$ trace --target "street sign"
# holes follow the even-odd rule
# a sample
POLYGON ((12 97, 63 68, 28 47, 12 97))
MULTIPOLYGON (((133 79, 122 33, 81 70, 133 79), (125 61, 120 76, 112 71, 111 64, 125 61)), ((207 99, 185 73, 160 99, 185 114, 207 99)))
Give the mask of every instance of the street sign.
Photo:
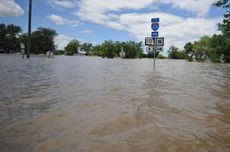
POLYGON ((154 45, 154 41, 152 37, 146 37, 145 40, 145 45, 150 46, 154 45))
MULTIPOLYGON (((146 51, 149 52, 153 52, 155 50, 153 46, 148 46, 147 48, 146 46, 146 51)), ((157 46, 156 48, 156 52, 163 52, 163 46, 157 46)))
POLYGON ((156 44, 156 46, 164 46, 164 37, 146 37, 145 40, 145 45, 148 46, 152 46, 156 44))
POLYGON ((157 31, 159 28, 159 23, 157 22, 153 22, 151 25, 152 30, 157 31))
POLYGON ((156 46, 164 46, 164 38, 162 37, 157 37, 156 40, 156 46))
POLYGON ((157 46, 157 52, 163 52, 163 46, 157 46))
POLYGON ((25 49, 25 47, 24 43, 20 43, 20 47, 21 49, 25 49))
POLYGON ((159 22, 159 18, 153 18, 152 17, 151 22, 159 22))
POLYGON ((145 45, 147 46, 146 49, 147 52, 153 52, 154 66, 155 69, 155 56, 157 51, 163 52, 164 38, 158 38, 158 36, 159 34, 157 30, 159 29, 159 18, 152 18, 151 21, 151 27, 153 31, 151 33, 151 37, 146 37, 145 40, 145 45))
POLYGON ((157 32, 152 32, 151 35, 153 38, 158 37, 159 33, 157 32))
POLYGON ((149 52, 153 52, 154 51, 154 47, 150 46, 148 46, 147 48, 146 46, 146 51, 149 52))

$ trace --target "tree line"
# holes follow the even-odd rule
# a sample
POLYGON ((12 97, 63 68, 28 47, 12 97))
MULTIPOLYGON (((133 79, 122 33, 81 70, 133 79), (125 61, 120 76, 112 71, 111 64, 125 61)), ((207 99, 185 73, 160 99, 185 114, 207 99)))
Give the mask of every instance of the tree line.
MULTIPOLYGON (((13 52, 20 52, 20 43, 22 43, 26 46, 24 47, 27 48, 27 40, 28 36, 27 33, 22 33, 22 30, 20 26, 14 25, 12 24, 6 25, 2 23, 1 25, 0 23, 0 49, 6 53, 13 52)), ((39 27, 37 30, 31 33, 31 53, 38 54, 43 54, 47 52, 47 51, 51 51, 55 50, 55 46, 54 39, 57 34, 55 30, 49 28, 39 27)))
MULTIPOLYGON (((218 23, 218 28, 223 34, 215 34, 211 36, 203 36, 197 41, 191 42, 187 42, 184 47, 184 50, 180 51, 176 46, 171 46, 168 53, 168 58, 175 59, 186 59, 190 61, 196 61, 200 62, 208 60, 214 62, 230 62, 230 21, 229 0, 219 0, 212 5, 226 9, 222 23, 218 23)), ((129 41, 125 42, 107 40, 100 44, 93 46, 92 43, 85 43, 81 44, 79 40, 73 40, 67 44, 64 50, 60 50, 54 53, 61 54, 71 55, 81 52, 79 51, 84 51, 86 55, 93 55, 110 58, 118 57, 120 52, 124 50, 125 58, 132 58, 153 57, 153 53, 148 51, 145 55, 142 48, 143 46, 142 42, 129 41)), ((27 34, 22 32, 22 27, 11 24, 10 25, 0 24, 0 51, 4 50, 5 53, 9 53, 11 51, 15 52, 20 51, 20 43, 24 43, 26 49, 27 39, 27 34)), ((39 27, 36 31, 32 32, 31 37, 31 53, 39 54, 44 53, 48 51, 54 51, 55 47, 54 38, 58 35, 55 30, 49 28, 39 27)), ((158 53, 156 53, 157 58, 164 58, 163 56, 158 53)))
POLYGON ((92 55, 110 58, 118 57, 120 52, 123 51, 124 51, 125 55, 125 58, 140 58, 143 56, 142 43, 143 42, 137 42, 139 43, 132 41, 122 42, 118 41, 114 42, 110 40, 107 40, 100 44, 94 46, 90 43, 83 43, 81 46, 80 43, 78 40, 72 40, 72 41, 68 43, 64 50, 68 55, 71 55, 75 53, 78 53, 79 49, 81 51, 85 51, 86 55, 92 55))
POLYGON ((168 53, 168 58, 175 59, 186 59, 189 61, 195 61, 202 62, 206 61, 217 62, 229 62, 230 60, 229 52, 230 50, 230 41, 227 39, 222 35, 218 35, 214 34, 213 36, 203 36, 197 41, 191 42, 187 42, 184 47, 184 50, 180 51, 179 48, 175 47, 176 46, 171 46, 168 53))
POLYGON ((13 24, 8 25, 2 24, 0 24, 0 49, 6 53, 9 53, 11 49, 12 50, 17 50, 18 46, 17 43, 18 45, 17 41, 18 43, 18 37, 17 39, 18 34, 22 31, 21 27, 13 25, 13 24))
MULTIPOLYGON (((56 54, 73 55, 79 53, 79 51, 83 51, 87 55, 93 55, 110 58, 118 57, 121 50, 125 51, 125 58, 140 58, 144 56, 142 49, 142 42, 137 43, 133 41, 121 42, 118 41, 114 42, 110 40, 104 42, 95 46, 92 45, 92 43, 85 43, 81 44, 79 40, 73 40, 69 42, 63 50, 56 51, 56 47, 55 45, 54 38, 58 35, 55 30, 49 28, 39 27, 37 30, 31 33, 31 53, 38 54, 44 54, 48 51, 52 51, 56 54)), ((21 27, 13 24, 6 25, 2 23, 0 26, 0 51, 4 51, 5 53, 16 52, 20 52, 20 43, 23 43, 27 49, 27 39, 28 37, 27 33, 22 33, 21 27)))
POLYGON ((230 6, 228 2, 230 1, 228 0, 218 0, 217 2, 213 4, 213 5, 217 7, 221 7, 226 10, 223 21, 221 21, 223 22, 218 24, 218 29, 223 33, 221 34, 215 34, 211 36, 203 36, 197 41, 191 42, 187 42, 184 47, 184 51, 179 51, 179 49, 178 48, 174 46, 170 47, 169 54, 168 58, 179 59, 187 59, 190 61, 194 61, 202 62, 208 60, 212 62, 230 62, 230 9, 229 11, 230 6))

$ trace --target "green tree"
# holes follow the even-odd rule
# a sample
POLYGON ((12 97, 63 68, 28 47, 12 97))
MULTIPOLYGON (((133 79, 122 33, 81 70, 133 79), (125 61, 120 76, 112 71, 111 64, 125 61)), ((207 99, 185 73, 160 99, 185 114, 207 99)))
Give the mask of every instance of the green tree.
POLYGON ((230 63, 230 39, 224 39, 226 40, 222 42, 221 48, 223 52, 223 61, 226 62, 230 63))
POLYGON ((210 38, 209 43, 209 47, 208 56, 210 61, 215 62, 221 62, 223 52, 223 48, 221 47, 223 42, 224 42, 223 35, 217 35, 215 34, 210 38))
POLYGON ((209 60, 213 62, 221 62, 221 61, 223 57, 224 50, 227 50, 228 46, 228 44, 226 40, 223 35, 218 35, 214 34, 212 37, 206 36, 201 37, 200 40, 196 41, 193 42, 195 43, 188 42, 184 47, 185 52, 187 55, 189 61, 192 61, 194 57, 195 59, 195 60, 199 62, 202 61, 209 60))
POLYGON ((116 56, 117 55, 119 55, 119 54, 123 48, 124 46, 121 42, 117 41, 115 42, 114 43, 114 47, 116 56))
POLYGON ((90 55, 92 48, 92 43, 83 43, 81 46, 81 51, 85 51, 86 53, 86 55, 90 55))
POLYGON ((191 42, 187 42, 189 43, 186 43, 184 47, 185 53, 186 55, 187 53, 187 57, 188 61, 193 61, 194 51, 193 44, 191 42))
POLYGON ((204 36, 202 37, 201 37, 199 41, 195 41, 193 46, 194 50, 194 53, 196 61, 204 61, 209 59, 210 42, 211 38, 208 36, 204 36))
MULTIPOLYGON (((22 30, 20 26, 18 26, 11 24, 6 26, 5 24, 0 24, 0 47, 3 48, 8 54, 11 50, 14 51, 19 51, 20 46, 19 43, 24 43, 26 47, 27 45, 27 38, 28 38, 27 34, 21 34, 22 30)), ((43 28, 41 27, 39 28, 31 34, 31 53, 45 53, 48 51, 53 51, 55 47, 54 43, 54 39, 57 34, 55 30, 48 28, 43 28)))
POLYGON ((8 45, 7 44, 6 52, 9 53, 11 49, 12 50, 15 51, 17 46, 17 38, 18 34, 22 31, 21 27, 11 24, 6 26, 8 27, 7 28, 6 41, 8 45))
POLYGON ((221 30, 225 37, 226 36, 228 38, 230 38, 230 12, 229 8, 230 8, 229 0, 219 0, 215 3, 214 4, 215 6, 224 8, 225 10, 226 8, 226 13, 225 11, 223 22, 218 24, 219 30, 221 30))
POLYGON ((78 53, 78 49, 80 45, 80 42, 77 40, 74 40, 70 41, 64 49, 66 53, 66 55, 72 55, 76 53, 78 53))
POLYGON ((102 53, 101 45, 97 45, 93 47, 91 53, 93 55, 99 56, 103 56, 103 51, 102 53))
POLYGON ((162 54, 158 53, 157 58, 158 59, 165 59, 165 58, 162 54))
POLYGON ((229 0, 218 0, 214 5, 218 7, 221 7, 227 11, 224 14, 224 18, 222 22, 218 24, 218 29, 221 30, 224 37, 224 39, 221 43, 221 47, 223 55, 223 58, 224 62, 230 62, 230 12, 229 8, 230 8, 229 0))
POLYGON ((93 47, 92 52, 93 55, 98 55, 100 56, 109 58, 118 57, 122 49, 124 50, 125 54, 125 58, 141 58, 142 56, 143 51, 142 50, 142 42, 139 42, 137 43, 133 41, 124 42, 120 42, 118 41, 114 42, 110 40, 104 42, 100 45, 96 45, 98 46, 93 47))
POLYGON ((6 39, 7 29, 5 24, 0 24, 0 48, 6 51, 6 48, 7 44, 6 39))
POLYGON ((21 27, 11 24, 7 25, 3 24, 0 24, 0 47, 4 49, 5 51, 5 52, 9 53, 12 49, 12 51, 16 51, 17 45, 17 38, 18 34, 22 31, 21 27))
POLYGON ((125 43, 124 42, 124 46, 125 58, 141 58, 142 56, 143 51, 142 50, 142 42, 137 43, 133 41, 129 41, 125 43))
POLYGON ((40 54, 44 54, 48 51, 53 51, 55 49, 55 45, 54 40, 55 36, 57 36, 57 34, 55 30, 49 28, 45 28, 41 27, 37 30, 33 32, 32 31, 31 38, 31 53, 40 54))
POLYGON ((106 41, 102 44, 102 50, 105 57, 109 58, 113 58, 115 55, 115 48, 113 42, 110 40, 106 41))
POLYGON ((180 50, 176 47, 172 45, 170 48, 169 53, 168 51, 169 55, 168 53, 168 58, 173 59, 186 59, 186 55, 184 51, 178 51, 180 50))

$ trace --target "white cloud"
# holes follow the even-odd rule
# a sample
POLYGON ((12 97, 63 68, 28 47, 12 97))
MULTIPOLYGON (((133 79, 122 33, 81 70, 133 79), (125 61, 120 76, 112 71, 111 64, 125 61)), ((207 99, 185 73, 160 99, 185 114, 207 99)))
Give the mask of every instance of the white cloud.
POLYGON ((89 20, 93 22, 110 26, 111 28, 115 27, 117 29, 123 29, 123 27, 119 24, 111 21, 114 19, 116 19, 116 14, 114 13, 108 13, 111 12, 120 12, 123 10, 135 10, 142 9, 150 5, 154 0, 142 0, 140 3, 140 0, 131 0, 133 1, 127 0, 99 0, 83 0, 78 3, 79 10, 74 13, 75 15, 80 17, 83 20, 89 20))
POLYGON ((81 0, 78 4, 79 10, 74 13, 76 15, 80 17, 84 20, 89 20, 95 23, 106 24, 104 21, 109 20, 111 20, 111 14, 120 13, 124 10, 130 10, 153 9, 158 9, 159 5, 163 5, 167 4, 171 5, 172 10, 173 9, 178 9, 186 11, 190 13, 193 13, 199 17, 202 17, 208 15, 209 10, 214 0, 163 0, 159 1, 155 0, 131 0, 133 1, 127 0, 99 0, 101 1, 95 0, 81 0))
POLYGON ((152 17, 160 17, 160 27, 159 32, 161 36, 165 37, 165 48, 169 48, 170 45, 175 45, 178 47, 182 48, 185 43, 189 41, 193 41, 204 35, 210 35, 216 33, 217 25, 219 19, 216 18, 212 19, 208 19, 204 17, 208 14, 209 10, 214 0, 164 0, 160 1, 152 0, 141 0, 143 1, 135 0, 131 1, 127 0, 120 1, 116 0, 81 0, 78 6, 79 10, 73 13, 82 19, 106 26, 107 27, 118 30, 123 30, 128 32, 130 36, 131 36, 137 40, 144 40, 144 37, 151 35, 150 21, 152 17), (160 5, 166 5, 164 4, 171 5, 172 11, 173 14, 173 9, 178 9, 183 10, 189 13, 193 13, 192 17, 184 18, 176 15, 165 13, 157 13, 154 11, 147 13, 124 13, 123 9, 124 10, 132 10, 132 11, 144 9, 151 11, 148 8, 158 7, 160 5))
POLYGON ((76 20, 74 21, 70 20, 54 14, 52 14, 47 17, 54 23, 58 25, 67 25, 65 24, 72 26, 73 27, 77 27, 80 23, 80 22, 76 20))
POLYGON ((138 39, 143 41, 145 36, 151 36, 151 30, 150 19, 153 17, 159 17, 160 21, 159 36, 165 37, 165 48, 169 48, 170 45, 175 45, 178 47, 182 48, 185 43, 189 41, 193 41, 204 35, 210 35, 216 33, 217 25, 218 20, 221 20, 216 18, 212 19, 198 18, 184 18, 174 15, 163 13, 153 13, 143 14, 131 13, 129 14, 122 14, 119 19, 119 23, 124 26, 126 31, 128 31, 131 35, 132 36, 138 39))
POLYGON ((76 6, 76 2, 72 0, 48 0, 48 4, 49 4, 55 8, 72 8, 76 6))
POLYGON ((95 32, 93 30, 85 29, 79 32, 82 33, 89 34, 95 32))
POLYGON ((197 16, 202 17, 207 16, 210 8, 213 3, 216 0, 162 0, 161 3, 168 4, 172 5, 172 8, 178 8, 182 10, 189 11, 187 12, 192 12, 197 14, 197 16))
POLYGON ((73 40, 73 38, 68 36, 62 35, 57 35, 59 36, 55 37, 55 44, 59 45, 58 46, 58 49, 61 50, 63 50, 66 45, 72 40, 73 40))
POLYGON ((0 0, 0 16, 18 16, 23 15, 24 12, 22 8, 13 0, 0 0))

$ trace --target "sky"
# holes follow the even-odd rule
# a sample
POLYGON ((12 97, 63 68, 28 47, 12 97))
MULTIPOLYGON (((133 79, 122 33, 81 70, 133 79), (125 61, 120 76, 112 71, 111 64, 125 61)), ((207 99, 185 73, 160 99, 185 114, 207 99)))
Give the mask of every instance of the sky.
MULTIPOLYGON (((217 24, 222 21, 224 12, 224 10, 213 6, 212 3, 217 0, 33 0, 32 11, 32 31, 35 31, 39 27, 46 27, 54 29, 59 34, 55 39, 55 43, 58 44, 59 49, 63 49, 69 41, 76 39, 82 42, 89 42, 94 44, 94 45, 102 43, 106 40, 121 41, 127 41, 132 40, 137 42, 144 41, 145 37, 151 37, 151 18, 160 18, 159 25, 159 36, 165 39, 164 53, 166 53, 171 45, 173 45, 181 49, 188 41, 192 42, 199 39, 203 35, 211 35, 220 33, 217 29, 217 24)), ((29 0, 0 0, 0 23, 9 24, 13 24, 21 26, 24 32, 27 32, 28 20, 28 6, 29 0)))

